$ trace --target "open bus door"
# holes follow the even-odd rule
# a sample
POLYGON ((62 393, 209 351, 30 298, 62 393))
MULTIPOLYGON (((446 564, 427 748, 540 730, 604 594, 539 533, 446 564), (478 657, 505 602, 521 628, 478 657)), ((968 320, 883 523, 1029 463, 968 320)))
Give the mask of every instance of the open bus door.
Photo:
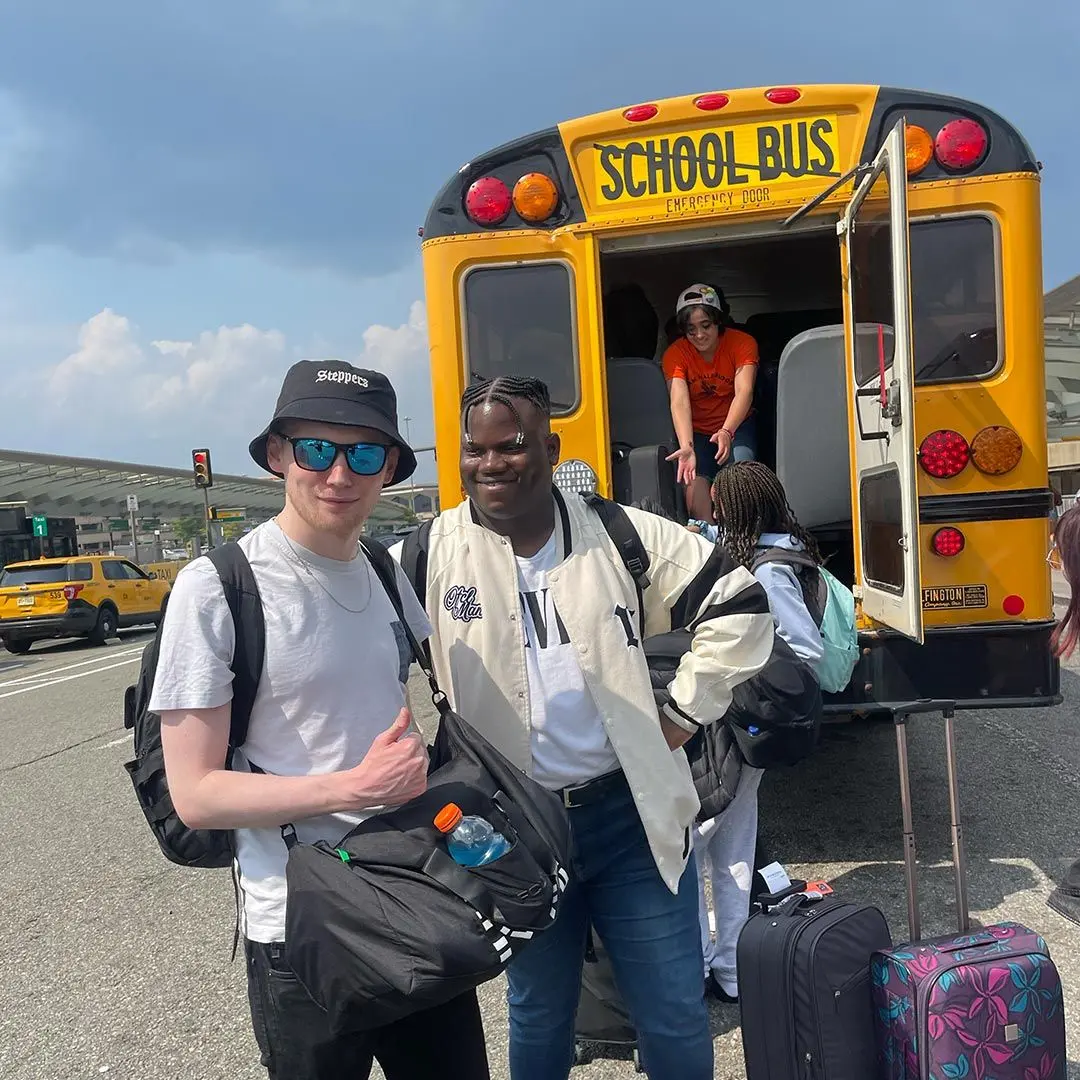
POLYGON ((848 405, 854 483, 853 502, 859 587, 856 592, 865 615, 918 642, 923 643, 914 409, 914 388, 905 148, 905 123, 902 119, 890 132, 876 157, 861 177, 837 227, 843 249, 844 295, 848 333, 848 405), (878 197, 888 195, 887 205, 878 197))

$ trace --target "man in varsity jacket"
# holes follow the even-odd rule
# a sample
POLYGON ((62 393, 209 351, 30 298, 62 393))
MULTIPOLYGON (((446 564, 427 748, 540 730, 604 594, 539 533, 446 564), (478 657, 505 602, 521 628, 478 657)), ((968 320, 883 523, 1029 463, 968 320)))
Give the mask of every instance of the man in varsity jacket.
MULTIPOLYGON (((420 584, 434 630, 430 643, 437 674, 455 709, 519 767, 564 798, 575 840, 574 878, 556 923, 509 967, 511 1080, 558 1080, 569 1075, 587 925, 591 923, 605 946, 638 1035, 642 1064, 653 1080, 712 1080, 713 1056, 703 989, 697 882, 690 854, 691 829, 699 803, 682 746, 700 726, 724 716, 734 686, 761 670, 772 651, 773 625, 765 594, 748 571, 714 557, 715 578, 698 612, 688 614, 694 643, 677 668, 667 704, 658 712, 642 647, 638 591, 597 514, 578 496, 565 497, 552 486, 552 470, 559 458, 559 438, 550 431, 550 398, 545 384, 532 378, 505 377, 469 386, 462 403, 461 478, 468 500, 435 518, 428 542, 426 580, 420 584)), ((713 547, 675 522, 627 508, 652 562, 644 595, 646 636, 672 629, 672 611, 713 554, 713 547)))

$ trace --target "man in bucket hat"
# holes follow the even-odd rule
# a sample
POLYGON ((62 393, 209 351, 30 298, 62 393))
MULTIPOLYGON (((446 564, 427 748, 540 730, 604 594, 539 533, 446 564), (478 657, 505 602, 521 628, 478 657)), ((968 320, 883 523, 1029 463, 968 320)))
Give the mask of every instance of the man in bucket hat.
MULTIPOLYGON (((406 802, 426 789, 427 754, 408 713, 405 688, 411 656, 393 608, 358 541, 384 486, 407 478, 416 468, 416 457, 398 432, 396 395, 385 375, 337 361, 302 361, 288 370, 272 420, 249 447, 256 464, 285 480, 283 511, 239 541, 260 589, 266 625, 265 664, 245 740, 226 767, 231 708, 234 628, 219 576, 207 558, 193 561, 177 575, 162 633, 151 709, 159 713, 167 775, 176 812, 189 827, 235 830, 251 1015, 263 1062, 273 1080, 323 1080, 367 1077, 378 1059, 388 1080, 489 1080, 482 1026, 474 993, 377 1030, 345 1035, 330 1033, 326 1016, 302 988, 284 958, 286 849, 278 826, 291 821, 301 841, 334 843, 373 810, 406 802)), ((418 640, 430 636, 430 625, 403 573, 397 580, 408 620, 418 640)))

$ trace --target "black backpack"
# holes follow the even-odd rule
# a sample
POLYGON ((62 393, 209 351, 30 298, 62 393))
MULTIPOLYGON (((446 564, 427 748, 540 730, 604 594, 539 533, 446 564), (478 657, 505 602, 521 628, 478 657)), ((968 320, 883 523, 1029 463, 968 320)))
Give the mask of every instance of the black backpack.
MULTIPOLYGON (((137 684, 126 689, 124 703, 124 725, 134 732, 134 759, 126 764, 140 806, 165 857, 179 865, 198 868, 231 868, 236 850, 232 830, 191 829, 176 814, 168 787, 160 735, 160 716, 148 709, 157 667, 163 618, 154 637, 144 650, 137 684)), ((251 567, 239 543, 231 542, 210 551, 206 556, 218 571, 234 625, 235 647, 231 668, 234 677, 231 718, 226 768, 230 767, 234 750, 243 744, 263 668, 265 648, 265 624, 261 597, 251 567)), ((396 610, 401 608, 395 575, 386 571, 394 564, 385 547, 365 535, 360 541, 378 573, 396 610)))
MULTIPOLYGON (((165 857, 178 865, 200 868, 223 868, 232 866, 235 848, 232 830, 191 829, 177 817, 168 788, 161 742, 160 716, 149 709, 164 622, 168 615, 168 608, 154 636, 144 650, 137 683, 126 690, 124 700, 124 726, 134 732, 134 760, 125 763, 140 806, 165 857)), ((234 625, 236 643, 233 659, 233 695, 227 767, 231 764, 233 751, 245 741, 248 723, 262 671, 265 646, 265 627, 261 599, 249 562, 238 544, 232 541, 206 554, 220 576, 234 625)))
MULTIPOLYGON (((730 785, 732 770, 722 769, 729 756, 723 743, 725 732, 730 732, 748 765, 759 768, 792 765, 809 755, 817 745, 822 717, 822 696, 816 676, 775 631, 772 650, 764 669, 733 689, 733 700, 721 724, 705 725, 685 746, 702 806, 701 819, 719 813, 735 795, 730 785)), ((720 544, 715 546, 706 565, 687 588, 671 615, 673 631, 642 640, 658 705, 662 703, 682 655, 690 649, 692 637, 687 622, 700 607, 717 576, 718 562, 731 561, 720 544)), ((642 626, 644 630, 643 590, 648 586, 649 557, 628 515, 620 505, 592 494, 585 500, 596 511, 637 585, 642 626)))

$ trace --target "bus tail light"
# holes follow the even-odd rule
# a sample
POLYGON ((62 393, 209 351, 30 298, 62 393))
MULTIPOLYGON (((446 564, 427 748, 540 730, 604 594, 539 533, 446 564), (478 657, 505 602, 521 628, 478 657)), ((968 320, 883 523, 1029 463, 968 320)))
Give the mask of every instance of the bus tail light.
POLYGON ((1008 427, 996 425, 984 428, 976 434, 971 443, 971 459, 976 468, 981 472, 988 475, 1001 475, 1010 471, 1017 466, 1022 456, 1023 444, 1017 433, 1008 427))
POLYGON ((653 119, 658 113, 658 107, 654 104, 648 103, 626 108, 623 112, 623 116, 627 121, 634 122, 643 122, 653 119))
POLYGON ((772 103, 780 105, 791 104, 797 101, 801 98, 801 91, 793 87, 778 87, 767 90, 765 94, 766 99, 772 103))
POLYGON ((960 554, 964 549, 966 541, 962 532, 954 527, 944 527, 935 531, 931 538, 931 546, 934 553, 944 558, 950 558, 960 554))
POLYGON ((1025 608, 1025 601, 1021 596, 1013 594, 1005 597, 1002 602, 1002 607, 1006 615, 1012 617, 1016 617, 1022 614, 1025 608))
POLYGON ((715 111, 723 108, 728 105, 730 100, 727 94, 719 93, 710 93, 701 95, 695 98, 693 103, 698 110, 707 111, 715 111))
POLYGON ((69 584, 64 587, 63 594, 65 600, 70 601, 75 599, 84 587, 83 585, 77 585, 69 584))
POLYGON ((918 454, 919 464, 929 476, 939 479, 946 479, 958 475, 967 466, 970 456, 970 449, 968 443, 958 432, 946 429, 931 432, 921 443, 918 454))
POLYGON ((550 217, 558 205, 559 193, 554 181, 545 174, 538 172, 524 174, 516 183, 512 195, 513 207, 522 219, 531 223, 539 223, 550 217))
POLYGON ((960 118, 947 122, 937 133, 935 144, 935 152, 938 162, 944 169, 955 172, 967 171, 980 164, 986 156, 989 144, 988 132, 977 122, 968 118, 960 118))
POLYGON ((934 152, 934 142, 929 132, 924 128, 914 125, 908 125, 905 132, 906 170, 909 176, 918 175, 932 160, 934 152))
POLYGON ((469 217, 478 225, 490 226, 502 223, 509 215, 512 205, 511 193, 505 184, 497 178, 489 176, 474 181, 467 190, 465 201, 465 207, 469 217))

